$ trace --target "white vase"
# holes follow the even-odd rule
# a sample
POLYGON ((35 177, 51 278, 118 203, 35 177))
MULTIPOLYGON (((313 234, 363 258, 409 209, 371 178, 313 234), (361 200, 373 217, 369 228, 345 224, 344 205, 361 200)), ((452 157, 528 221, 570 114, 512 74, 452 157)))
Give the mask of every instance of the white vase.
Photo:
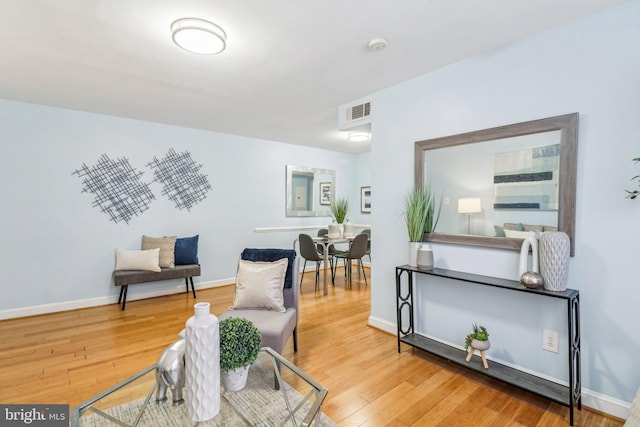
POLYGON ((343 234, 345 238, 350 238, 354 236, 354 228, 352 223, 347 222, 345 223, 344 224, 344 234, 343 234))
POLYGON ((328 225, 328 238, 332 239, 336 239, 340 238, 340 232, 339 225, 334 222, 328 225))
POLYGON ((218 318, 210 313, 210 303, 195 303, 194 308, 195 315, 187 320, 185 330, 186 334, 185 363, 185 385, 187 413, 192 422, 201 422, 209 420, 216 416, 220 409, 220 359, 219 336, 219 323, 218 318))
POLYGON ((343 223, 339 223, 338 225, 339 233, 339 237, 340 239, 344 237, 344 225, 343 223))
POLYGON ((418 251, 422 243, 420 242, 409 242, 408 245, 408 254, 409 256, 408 261, 408 265, 413 267, 417 267, 417 259, 418 251))
POLYGON ((247 379, 250 366, 245 366, 236 369, 232 371, 222 371, 222 382, 226 391, 238 391, 244 388, 246 384, 247 379))
POLYGON ((433 252, 429 244, 422 244, 418 250, 417 259, 417 265, 418 269, 423 270, 432 270, 434 266, 434 261, 433 252))
POLYGON ((551 291, 563 291, 567 288, 570 251, 570 240, 567 234, 563 232, 544 232, 541 237, 539 246, 540 252, 540 272, 544 280, 544 289, 551 291))

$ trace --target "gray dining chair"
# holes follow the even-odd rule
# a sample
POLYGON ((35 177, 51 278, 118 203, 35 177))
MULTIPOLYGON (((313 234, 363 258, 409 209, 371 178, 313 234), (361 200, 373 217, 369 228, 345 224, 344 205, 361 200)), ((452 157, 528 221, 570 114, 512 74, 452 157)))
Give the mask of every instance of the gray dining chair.
POLYGON ((307 261, 312 261, 316 263, 315 274, 315 290, 317 291, 319 287, 320 262, 324 260, 324 256, 319 254, 317 250, 316 245, 312 237, 306 234, 299 234, 298 240, 299 244, 300 255, 304 258, 304 264, 302 270, 302 276, 300 281, 300 285, 302 285, 305 270, 307 261))
POLYGON ((371 229, 363 229, 361 233, 367 234, 368 236, 367 249, 365 253, 369 258, 369 259, 371 263, 371 229))
POLYGON ((358 271, 362 270, 366 286, 368 285, 362 261, 363 256, 366 254, 368 240, 370 239, 366 233, 359 233, 354 239, 347 253, 345 254, 337 254, 336 259, 343 259, 345 263, 345 272, 347 276, 348 288, 352 288, 352 260, 358 260, 358 271))

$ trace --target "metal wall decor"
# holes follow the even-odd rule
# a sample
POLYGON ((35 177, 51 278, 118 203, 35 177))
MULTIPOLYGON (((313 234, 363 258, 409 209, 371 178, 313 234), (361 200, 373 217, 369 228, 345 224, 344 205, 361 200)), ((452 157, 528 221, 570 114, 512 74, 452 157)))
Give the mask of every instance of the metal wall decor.
POLYGON ((189 152, 177 153, 171 148, 165 156, 160 160, 155 157, 147 166, 153 169, 154 177, 154 182, 159 182, 163 187, 162 194, 167 196, 170 200, 174 202, 176 208, 189 210, 194 206, 206 198, 206 193, 212 189, 205 175, 199 172, 202 166, 197 164, 193 161, 189 152))
MULTIPOLYGON (((92 205, 110 216, 110 220, 116 223, 122 221, 128 224, 131 219, 149 209, 150 203, 156 198, 150 188, 150 183, 143 182, 141 178, 144 173, 132 167, 127 158, 110 159, 106 154, 102 154, 97 163, 91 166, 84 165, 72 173, 82 179, 82 193, 91 193, 94 197, 92 205)), ((171 148, 162 159, 155 158, 146 165, 153 171, 154 181, 161 184, 163 188, 161 193, 169 198, 174 203, 176 208, 189 210, 194 206, 206 198, 206 193, 212 189, 205 175, 200 172, 202 165, 194 163, 188 151, 177 153, 171 148)))
POLYGON ((123 221, 128 224, 133 216, 137 216, 149 209, 149 204, 155 198, 148 185, 140 179, 144 172, 138 171, 130 165, 127 158, 119 158, 115 160, 111 159, 104 153, 95 165, 89 166, 83 163, 82 167, 72 172, 82 179, 82 193, 91 193, 94 197, 92 207, 99 207, 101 211, 108 214, 113 222, 123 221))

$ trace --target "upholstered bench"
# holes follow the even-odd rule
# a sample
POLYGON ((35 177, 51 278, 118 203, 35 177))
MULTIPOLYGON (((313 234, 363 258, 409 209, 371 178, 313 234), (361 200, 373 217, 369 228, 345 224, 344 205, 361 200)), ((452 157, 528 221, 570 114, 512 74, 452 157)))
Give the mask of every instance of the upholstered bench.
POLYGON ((115 286, 121 287, 118 303, 122 305, 122 310, 125 310, 126 300, 128 285, 183 278, 185 279, 186 288, 186 292, 189 293, 189 284, 190 282, 194 300, 196 297, 193 281, 193 277, 200 276, 201 272, 200 265, 194 264, 192 265, 177 265, 173 268, 163 268, 158 272, 154 271, 136 270, 117 270, 113 272, 113 278, 115 286))

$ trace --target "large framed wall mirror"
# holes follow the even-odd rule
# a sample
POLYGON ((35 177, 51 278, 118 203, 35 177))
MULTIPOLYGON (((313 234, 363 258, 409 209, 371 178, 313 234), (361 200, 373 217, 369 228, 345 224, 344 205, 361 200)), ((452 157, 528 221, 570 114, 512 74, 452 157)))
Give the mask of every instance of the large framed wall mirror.
POLYGON ((329 208, 334 199, 335 185, 335 170, 288 165, 286 167, 286 216, 290 217, 313 216, 332 216, 329 208))
POLYGON ((519 250, 528 231, 563 231, 570 236, 572 257, 575 249, 575 207, 578 113, 574 113, 455 135, 415 142, 415 182, 419 187, 428 184, 438 200, 442 197, 441 212, 435 233, 425 234, 426 241, 519 250))

